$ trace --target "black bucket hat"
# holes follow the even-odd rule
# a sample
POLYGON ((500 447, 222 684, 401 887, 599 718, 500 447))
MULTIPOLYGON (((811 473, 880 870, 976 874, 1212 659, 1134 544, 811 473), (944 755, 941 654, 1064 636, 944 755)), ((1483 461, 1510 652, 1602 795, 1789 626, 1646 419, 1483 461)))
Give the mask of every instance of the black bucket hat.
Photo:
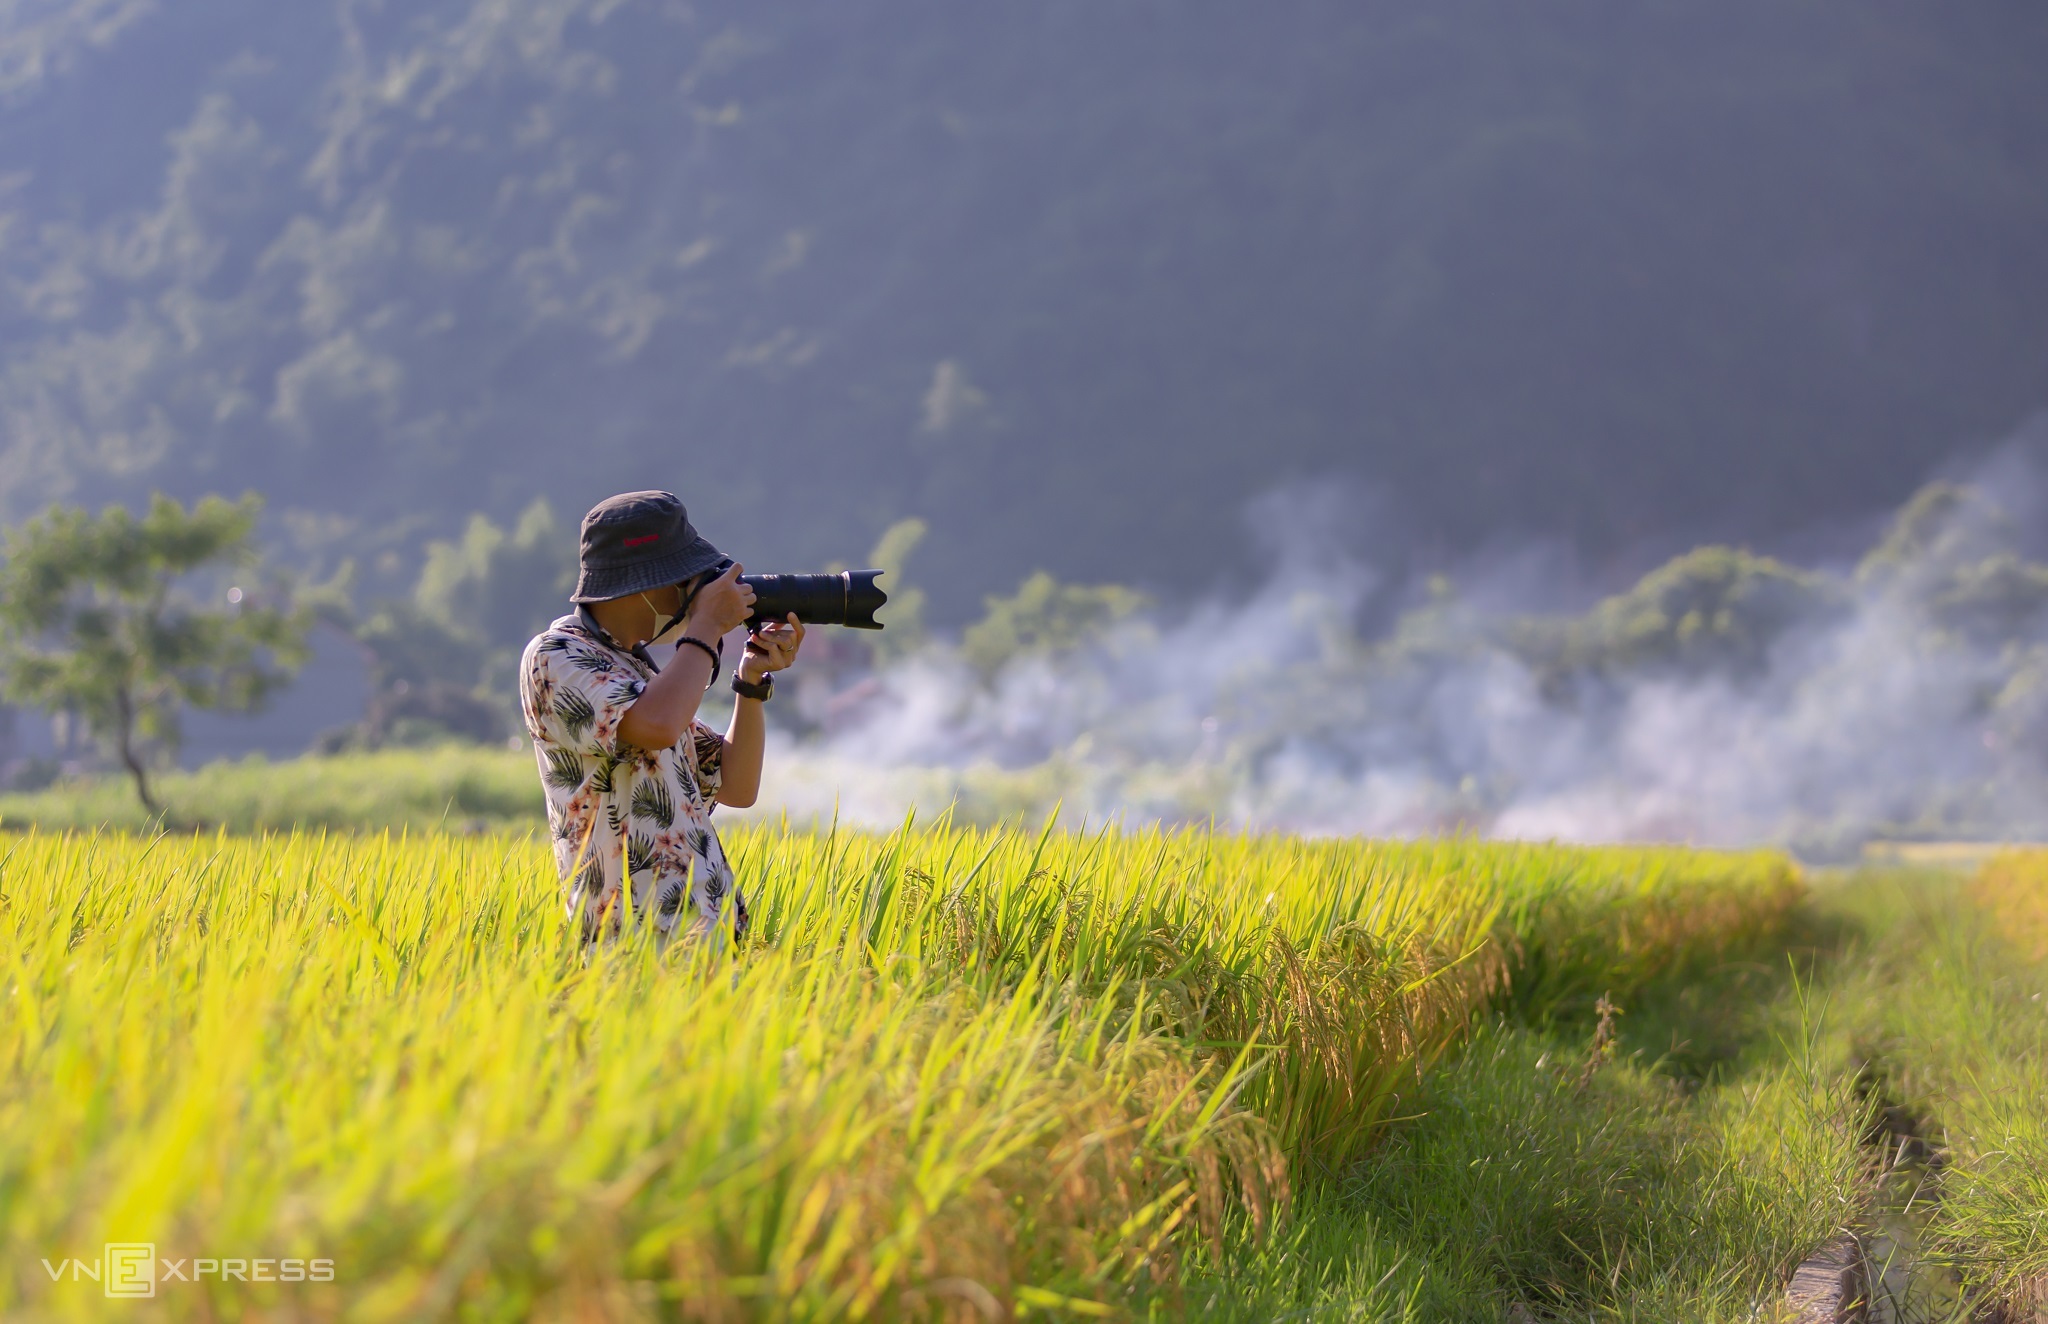
POLYGON ((609 600, 676 584, 713 570, 722 570, 732 563, 694 529, 679 498, 665 491, 642 491, 612 496, 591 509, 581 523, 578 579, 571 601, 581 603, 609 600))

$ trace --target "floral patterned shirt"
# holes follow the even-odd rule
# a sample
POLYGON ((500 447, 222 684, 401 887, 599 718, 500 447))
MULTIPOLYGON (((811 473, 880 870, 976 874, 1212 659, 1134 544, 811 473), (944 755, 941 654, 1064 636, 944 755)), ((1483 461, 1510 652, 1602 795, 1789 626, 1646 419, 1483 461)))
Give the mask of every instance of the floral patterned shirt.
POLYGON ((555 855, 570 917, 579 919, 586 939, 619 933, 628 918, 623 882, 630 877, 632 914, 654 924, 663 941, 682 930, 700 937, 716 935, 727 897, 731 898, 736 939, 746 933, 748 914, 709 818, 719 784, 723 739, 700 721, 673 747, 645 751, 617 742, 619 723, 655 673, 650 663, 613 645, 585 612, 561 617, 526 647, 520 666, 522 711, 544 786, 555 855))

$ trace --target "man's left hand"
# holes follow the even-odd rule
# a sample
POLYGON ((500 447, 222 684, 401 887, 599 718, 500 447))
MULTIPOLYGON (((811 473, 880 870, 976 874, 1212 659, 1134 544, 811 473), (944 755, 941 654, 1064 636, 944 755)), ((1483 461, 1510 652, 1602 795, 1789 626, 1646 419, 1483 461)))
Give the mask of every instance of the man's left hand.
POLYGON ((742 680, 757 684, 766 673, 787 669, 795 660, 805 634, 805 626, 792 612, 785 622, 765 626, 749 635, 739 669, 742 680))

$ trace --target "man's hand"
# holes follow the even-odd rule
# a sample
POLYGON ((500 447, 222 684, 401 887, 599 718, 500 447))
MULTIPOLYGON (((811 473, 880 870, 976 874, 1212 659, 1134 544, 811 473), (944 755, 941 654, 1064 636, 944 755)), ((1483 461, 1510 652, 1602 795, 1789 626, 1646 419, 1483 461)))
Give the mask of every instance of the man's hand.
POLYGON ((683 633, 713 645, 746 621, 751 614, 756 595, 753 587, 736 582, 744 567, 735 562, 724 574, 702 586, 692 599, 684 621, 683 633))
MULTIPOLYGON (((752 807, 759 793, 765 741, 765 726, 761 703, 743 699, 735 703, 723 750, 719 803, 736 808, 752 807)), ((739 680, 758 685, 766 674, 784 669, 793 663, 805 634, 805 627, 793 612, 782 622, 763 624, 750 634, 738 671, 739 680)))
POLYGON ((764 674, 786 669, 794 662, 805 635, 805 627, 795 614, 790 613, 786 622, 766 625, 749 636, 739 670, 740 678, 749 683, 758 683, 764 674))

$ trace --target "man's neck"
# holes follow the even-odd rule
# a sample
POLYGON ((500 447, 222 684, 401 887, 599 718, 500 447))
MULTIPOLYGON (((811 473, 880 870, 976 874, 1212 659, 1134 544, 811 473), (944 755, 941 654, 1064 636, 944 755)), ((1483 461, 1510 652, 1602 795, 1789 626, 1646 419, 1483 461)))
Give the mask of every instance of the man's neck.
POLYGON ((589 613, 618 648, 629 651, 648 640, 647 610, 640 604, 627 598, 585 604, 589 613))

